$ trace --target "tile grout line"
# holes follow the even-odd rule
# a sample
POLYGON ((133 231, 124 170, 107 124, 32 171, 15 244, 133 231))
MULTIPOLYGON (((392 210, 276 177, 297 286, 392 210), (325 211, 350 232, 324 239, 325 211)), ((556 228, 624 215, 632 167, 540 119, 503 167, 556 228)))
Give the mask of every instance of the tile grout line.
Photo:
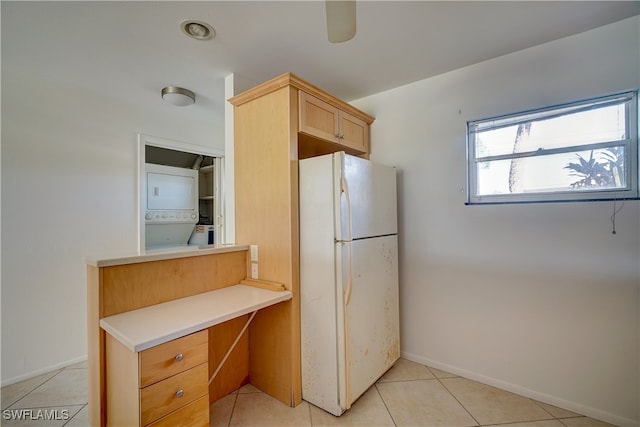
MULTIPOLYGON (((57 376, 64 371, 74 369, 72 370, 88 369, 84 366, 78 366, 74 367, 75 364, 47 372, 40 375, 46 375, 50 373, 55 372, 52 376, 48 378, 41 383, 35 386, 20 397, 6 406, 7 407, 3 409, 9 409, 16 404, 42 386, 57 376)), ((29 381, 29 378, 26 379, 7 386, 2 387, 0 390, 0 394, 2 393, 1 389, 3 389, 12 385, 17 384, 24 382, 29 381)), ((74 404, 72 405, 62 405, 65 406, 78 406, 81 404, 74 404)), ((56 407, 54 406, 40 406, 43 408, 56 407)))
POLYGON ((538 401, 534 399, 528 398, 530 400, 537 406, 547 413, 552 417, 552 419, 557 421, 564 425, 566 425, 560 421, 559 420, 558 418, 549 411, 542 406, 538 401))
POLYGON ((303 399, 302 398, 302 402, 305 402, 307 405, 309 417, 309 425, 312 427, 313 427, 313 421, 312 414, 311 403, 307 402, 303 399))
MULTIPOLYGON (((12 406, 16 404, 28 396, 36 390, 54 378, 61 373, 64 369, 59 369, 56 373, 49 378, 34 387, 16 400, 9 404, 6 409, 8 409, 12 406)), ((25 380, 23 381, 27 381, 29 380, 25 380)), ((1 389, 0 392, 1 394, 1 389)))
MULTIPOLYGON (((476 425, 480 427, 496 426, 513 424, 514 422, 509 422, 489 424, 481 424, 460 401, 446 386, 442 380, 448 379, 461 378, 465 379, 467 378, 452 374, 449 376, 438 377, 428 365, 420 364, 422 366, 426 367, 434 378, 423 379, 401 380, 390 380, 377 382, 376 387, 378 383, 407 382, 430 380, 437 380, 445 389, 462 407, 472 418, 477 423, 476 425)), ((514 421, 517 423, 524 423, 540 421, 558 421, 562 426, 567 427, 567 424, 562 420, 580 418, 590 418, 582 414, 578 414, 571 416, 561 417, 553 415, 550 411, 546 410, 537 400, 498 388, 496 389, 519 396, 532 402, 546 413, 550 417, 542 419, 536 420, 514 421)))
POLYGON ((397 427, 397 423, 394 418, 390 410, 389 409, 387 404, 383 397, 378 388, 378 383, 377 381, 374 385, 376 392, 382 401, 385 408, 385 409, 390 417, 395 427, 397 427))
MULTIPOLYGON (((540 421, 557 421, 566 427, 566 424, 559 419, 544 408, 535 400, 527 397, 516 394, 518 396, 522 397, 534 403, 538 407, 548 414, 550 418, 541 419, 537 420, 533 420, 515 421, 517 423, 524 423, 540 421)), ((483 427, 492 426, 509 425, 515 423, 513 422, 509 422, 489 424, 483 424, 479 423, 476 419, 448 388, 446 386, 441 380, 440 378, 437 378, 442 385, 460 404, 478 424, 476 425, 483 427)), ((509 393, 515 394, 511 392, 497 388, 499 390, 509 393)), ((448 377, 451 378, 457 378, 455 377, 448 377)), ((459 378, 465 378, 463 377, 458 377, 459 378)), ((577 417, 571 417, 574 418, 579 418, 577 417)))
MULTIPOLYGON (((583 414, 575 413, 575 415, 567 416, 556 416, 542 406, 540 401, 535 399, 512 392, 493 386, 489 386, 505 392, 517 395, 534 403, 538 407, 548 414, 550 418, 536 420, 516 421, 516 423, 523 423, 541 421, 557 421, 561 424, 566 427, 567 425, 563 420, 580 418, 584 418, 588 419, 589 417, 583 414)), ((453 375, 450 377, 446 377, 440 378, 435 376, 435 373, 434 375, 451 395, 455 398, 455 395, 439 380, 444 379, 461 378, 468 379, 464 377, 453 375)), ((507 422, 503 423, 486 424, 484 425, 478 423, 479 426, 484 427, 491 426, 510 425, 514 422, 507 422)), ((457 401, 468 411, 456 397, 457 401)), ((426 365, 425 366, 433 373, 430 367, 426 365)), ((559 407, 559 409, 567 410, 566 409, 559 407)), ((467 379, 473 381, 473 380, 467 379)))
POLYGON ((439 377, 435 375, 429 366, 425 365, 424 365, 434 377, 441 385, 456 401, 474 421, 476 426, 480 426, 482 425, 460 401, 446 386, 439 377))
POLYGON ((77 417, 80 412, 86 407, 88 406, 88 402, 87 404, 82 405, 82 407, 70 418, 61 426, 63 427, 67 426, 73 419, 77 417))
MULTIPOLYGON (((553 417, 553 420, 555 420, 562 424, 562 425, 566 427, 568 425, 562 421, 563 419, 582 418, 589 418, 586 416, 581 414, 575 413, 576 415, 569 416, 563 417, 553 415, 553 414, 541 405, 542 402, 529 398, 532 401, 539 407, 549 414, 549 415, 553 417)), ((559 408, 563 410, 565 409, 563 408, 559 408)))
MULTIPOLYGON (((227 427, 230 427, 236 407, 237 402, 239 394, 239 388, 234 394, 235 394, 235 396, 232 408, 230 413, 229 418, 227 422, 227 427)), ((208 421, 211 423, 211 420, 208 421)))

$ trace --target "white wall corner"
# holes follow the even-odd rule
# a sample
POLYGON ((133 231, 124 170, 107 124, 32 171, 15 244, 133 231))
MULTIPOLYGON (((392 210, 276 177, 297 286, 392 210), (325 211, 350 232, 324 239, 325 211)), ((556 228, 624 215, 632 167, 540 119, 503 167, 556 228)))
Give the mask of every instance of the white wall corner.
MULTIPOLYGON (((234 107, 227 101, 225 104, 225 186, 224 217, 225 243, 235 243, 235 166, 234 137, 234 107)), ((235 95, 235 78, 233 73, 225 77, 225 101, 235 95)))

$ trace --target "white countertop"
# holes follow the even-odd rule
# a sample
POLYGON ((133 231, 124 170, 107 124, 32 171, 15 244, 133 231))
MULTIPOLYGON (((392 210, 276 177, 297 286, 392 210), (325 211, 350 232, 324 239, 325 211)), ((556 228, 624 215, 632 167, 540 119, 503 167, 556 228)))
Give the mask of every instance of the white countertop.
POLYGON ((162 260, 188 257, 239 251, 245 251, 249 249, 249 245, 243 245, 229 244, 227 245, 186 246, 171 247, 148 250, 139 253, 135 253, 127 255, 112 256, 90 257, 86 257, 86 263, 91 266, 98 267, 104 267, 162 260))
POLYGON ((201 330, 243 315, 292 298, 292 291, 273 291, 240 284, 175 300, 107 317, 100 320, 100 326, 111 335, 132 351, 139 352, 152 347, 201 330))

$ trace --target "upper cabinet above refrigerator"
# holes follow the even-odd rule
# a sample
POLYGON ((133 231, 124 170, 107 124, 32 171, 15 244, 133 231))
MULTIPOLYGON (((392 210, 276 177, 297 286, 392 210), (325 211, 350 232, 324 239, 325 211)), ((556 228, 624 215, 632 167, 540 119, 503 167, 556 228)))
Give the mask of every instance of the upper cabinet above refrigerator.
POLYGON ((362 119, 303 91, 299 91, 298 95, 299 109, 299 132, 304 136, 319 138, 329 143, 337 145, 343 150, 354 155, 369 154, 369 124, 362 119))
MULTIPOLYGON (((267 96, 285 88, 289 90, 287 96, 277 101, 271 108, 277 108, 279 112, 287 113, 288 129, 296 132, 297 151, 293 157, 301 159, 343 151, 354 156, 369 158, 370 148, 370 126, 375 119, 371 116, 312 84, 291 73, 286 73, 238 95, 229 100, 234 106, 239 107, 250 102, 267 103, 267 96)), ((270 110, 273 117, 276 111, 270 110)), ((236 134, 236 141, 240 138, 236 134)))

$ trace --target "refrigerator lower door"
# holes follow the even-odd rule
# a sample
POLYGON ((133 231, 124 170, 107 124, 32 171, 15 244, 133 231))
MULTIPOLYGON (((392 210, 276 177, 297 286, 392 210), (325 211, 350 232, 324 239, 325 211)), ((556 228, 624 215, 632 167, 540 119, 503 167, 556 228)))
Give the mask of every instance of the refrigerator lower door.
POLYGON ((398 265, 398 247, 396 235, 354 240, 346 246, 347 250, 342 250, 342 262, 345 275, 350 275, 350 280, 343 281, 342 307, 343 311, 342 321, 344 328, 342 335, 344 346, 344 368, 345 378, 339 381, 341 401, 341 405, 345 410, 385 373, 400 358, 399 315, 398 265))
POLYGON ((301 325, 301 356, 302 396, 304 400, 337 416, 341 415, 344 411, 340 404, 339 389, 339 382, 345 380, 345 370, 344 357, 338 356, 341 351, 344 355, 344 341, 339 342, 338 331, 344 331, 342 319, 343 311, 336 302, 342 293, 341 288, 336 287, 336 276, 341 269, 339 256, 337 266, 333 240, 319 239, 315 245, 309 241, 306 256, 301 257, 301 288, 300 297, 301 309, 300 313, 301 325))

